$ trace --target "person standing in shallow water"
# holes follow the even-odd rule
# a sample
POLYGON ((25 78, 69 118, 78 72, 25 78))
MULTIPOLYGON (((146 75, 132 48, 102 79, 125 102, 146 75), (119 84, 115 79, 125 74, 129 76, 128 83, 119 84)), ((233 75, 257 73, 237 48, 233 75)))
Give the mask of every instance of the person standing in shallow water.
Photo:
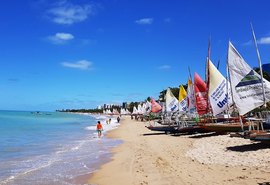
POLYGON ((117 120, 118 124, 120 121, 120 117, 118 115, 117 120))
POLYGON ((100 122, 99 120, 96 126, 97 128, 96 127, 98 134, 99 139, 100 138, 102 134, 103 128, 101 123, 100 122))

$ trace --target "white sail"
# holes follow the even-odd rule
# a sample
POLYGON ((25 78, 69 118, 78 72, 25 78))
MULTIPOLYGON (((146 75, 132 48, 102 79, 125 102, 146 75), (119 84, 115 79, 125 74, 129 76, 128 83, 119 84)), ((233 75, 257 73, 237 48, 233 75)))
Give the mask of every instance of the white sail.
POLYGON ((209 69, 209 89, 208 94, 210 103, 212 108, 213 114, 215 116, 220 113, 228 109, 229 106, 232 105, 232 101, 231 94, 230 86, 229 82, 227 82, 226 78, 223 76, 213 64, 209 59, 208 71, 209 69))
POLYGON ((165 100, 166 102, 166 111, 169 112, 174 112, 178 111, 179 107, 179 104, 177 99, 172 93, 169 87, 166 92, 165 100))
MULTIPOLYGON (((243 115, 252 110, 264 104, 263 95, 263 91, 261 81, 261 76, 250 67, 245 61, 239 53, 232 44, 233 43, 229 42, 228 55, 228 63, 229 69, 232 88, 233 98, 240 115, 243 115)), ((269 82, 263 78, 263 82, 265 91, 265 97, 267 103, 270 99, 270 82, 269 82)))
POLYGON ((138 114, 138 111, 136 107, 134 105, 132 114, 138 114))
POLYGON ((145 104, 146 106, 145 110, 146 108, 146 114, 150 113, 151 111, 151 103, 148 101, 147 100, 145 104))
POLYGON ((146 103, 143 103, 142 106, 142 114, 145 114, 146 112, 146 103))
POLYGON ((119 113, 117 109, 113 109, 113 114, 118 115, 119 113))
POLYGON ((127 109, 125 109, 125 111, 127 115, 131 114, 131 112, 127 109))
POLYGON ((137 114, 143 114, 142 106, 143 105, 139 104, 137 110, 137 114))

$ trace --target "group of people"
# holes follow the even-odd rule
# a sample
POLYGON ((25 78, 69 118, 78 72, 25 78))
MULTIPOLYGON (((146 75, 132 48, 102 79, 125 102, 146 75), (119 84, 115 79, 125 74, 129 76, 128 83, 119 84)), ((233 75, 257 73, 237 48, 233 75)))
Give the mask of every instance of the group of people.
MULTIPOLYGON (((96 127, 96 129, 98 133, 98 137, 100 138, 102 134, 103 128, 103 127, 100 121, 98 121, 96 127)), ((111 123, 111 118, 108 120, 106 120, 106 123, 109 124, 111 123)), ((118 115, 117 120, 118 124, 120 122, 120 118, 118 115)))

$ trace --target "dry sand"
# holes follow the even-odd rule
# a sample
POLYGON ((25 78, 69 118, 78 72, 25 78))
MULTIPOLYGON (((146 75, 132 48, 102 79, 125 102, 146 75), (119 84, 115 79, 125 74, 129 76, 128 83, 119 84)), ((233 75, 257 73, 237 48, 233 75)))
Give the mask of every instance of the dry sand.
POLYGON ((270 144, 266 145, 252 142, 241 138, 230 138, 228 135, 218 136, 207 135, 203 136, 182 136, 175 136, 162 134, 148 130, 145 126, 148 123, 138 122, 130 120, 130 116, 121 120, 121 126, 108 134, 107 136, 124 140, 123 144, 113 149, 113 154, 112 161, 102 166, 100 170, 93 174, 89 180, 89 184, 106 185, 179 185, 192 184, 196 185, 223 184, 245 184, 249 185, 262 184, 270 184, 270 144))

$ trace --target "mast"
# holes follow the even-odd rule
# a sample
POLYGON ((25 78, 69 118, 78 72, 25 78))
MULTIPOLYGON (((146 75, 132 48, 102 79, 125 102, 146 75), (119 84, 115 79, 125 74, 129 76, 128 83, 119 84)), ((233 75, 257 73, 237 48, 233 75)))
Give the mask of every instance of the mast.
POLYGON ((220 60, 219 58, 217 65, 217 69, 219 70, 220 60))
MULTIPOLYGON (((188 66, 189 73, 191 82, 192 82, 192 86, 193 92, 194 103, 196 104, 196 100, 195 91, 194 85, 192 81, 192 77, 190 67, 188 66)), ((195 111, 194 112, 196 111, 196 105, 195 107, 195 111)), ((189 106, 189 105, 188 104, 188 106, 189 106)))
POLYGON ((266 104, 265 91, 263 83, 263 75, 261 61, 260 55, 257 44, 255 33, 253 28, 252 23, 250 23, 252 31, 254 42, 256 48, 256 52, 257 54, 259 66, 260 70, 261 82, 263 93, 263 97, 264 105, 262 106, 266 107, 266 104))
POLYGON ((208 94, 209 94, 209 62, 210 58, 211 44, 211 37, 209 38, 208 47, 208 51, 206 65, 206 78, 207 94, 207 100, 206 113, 210 112, 209 111, 209 104, 210 106, 208 94))
POLYGON ((192 77, 189 65, 188 68, 191 81, 192 79, 192 77))

